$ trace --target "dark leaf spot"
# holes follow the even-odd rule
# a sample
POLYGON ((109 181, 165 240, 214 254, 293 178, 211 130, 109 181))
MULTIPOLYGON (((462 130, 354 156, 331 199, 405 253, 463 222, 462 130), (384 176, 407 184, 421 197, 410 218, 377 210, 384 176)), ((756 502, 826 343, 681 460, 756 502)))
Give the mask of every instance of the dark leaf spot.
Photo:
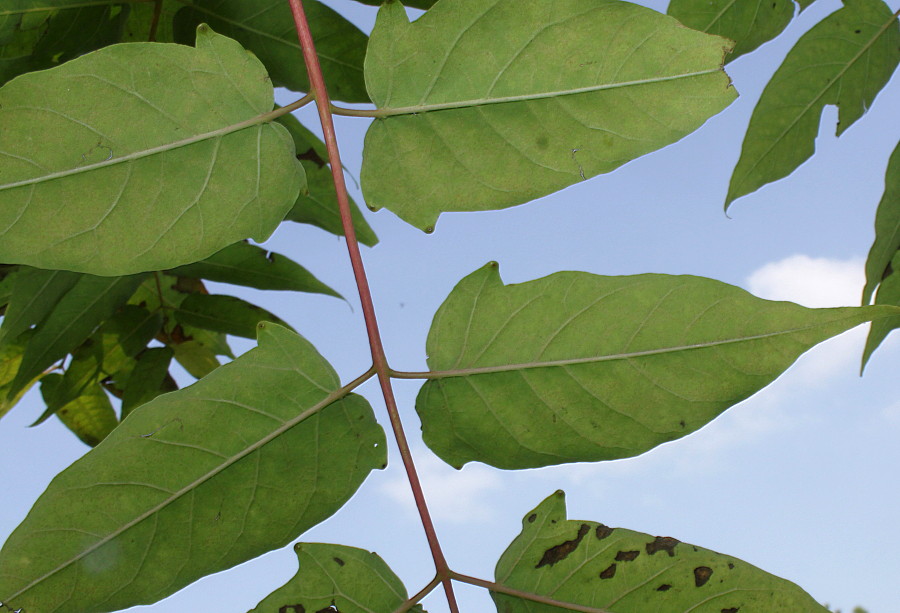
POLYGON ((861 30, 857 29, 854 31, 856 34, 860 34, 861 32, 861 30))
POLYGON ((583 538, 589 531, 589 526, 586 524, 582 524, 578 532, 577 536, 573 539, 562 543, 546 550, 542 558, 535 568, 539 568, 546 565, 552 565, 564 559, 577 548, 583 538))
POLYGON ((655 589, 658 591, 662 591, 660 592, 668 591, 672 586, 669 584, 662 584, 655 589))
POLYGON ((681 420, 680 419, 679 424, 681 428, 685 428, 686 426, 686 424, 684 420, 681 420))
POLYGON ((529 523, 533 523, 536 519, 536 517, 537 517, 535 513, 533 513, 528 516, 527 520, 529 523))
POLYGON ((721 613, 738 613, 740 609, 740 607, 731 607, 733 608, 721 609, 721 613))
POLYGON ((614 577, 616 572, 616 564, 612 563, 611 565, 602 571, 598 576, 602 579, 609 579, 614 577))
POLYGON ((602 540, 606 538, 611 535, 614 529, 609 527, 602 524, 598 524, 595 530, 595 535, 598 540, 602 540))
POLYGON ((639 551, 620 551, 616 554, 615 561, 624 561, 629 562, 634 560, 639 556, 639 551))
POLYGON ((656 537, 653 541, 646 544, 645 549, 648 554, 652 555, 660 551, 665 551, 671 557, 675 556, 674 548, 681 542, 671 537, 656 537))
POLYGON ((340 610, 333 604, 329 606, 316 611, 316 613, 340 613, 340 610))
POLYGON ((321 168, 326 165, 327 161, 317 154, 314 149, 310 148, 306 152, 297 154, 296 157, 299 160, 307 160, 311 161, 321 168))
POLYGON ((696 568, 693 570, 695 582, 696 587, 700 587, 706 584, 710 578, 714 571, 710 568, 705 566, 701 566, 696 568))
POLYGON ((283 605, 278 609, 278 613, 305 613, 305 607, 301 604, 296 604, 294 605, 283 605))
POLYGON ((335 563, 339 564, 338 565, 343 567, 345 564, 345 563, 341 558, 335 557, 333 559, 335 563))
POLYGON ((731 570, 733 570, 735 567, 733 563, 729 562, 728 564, 728 568, 731 570))

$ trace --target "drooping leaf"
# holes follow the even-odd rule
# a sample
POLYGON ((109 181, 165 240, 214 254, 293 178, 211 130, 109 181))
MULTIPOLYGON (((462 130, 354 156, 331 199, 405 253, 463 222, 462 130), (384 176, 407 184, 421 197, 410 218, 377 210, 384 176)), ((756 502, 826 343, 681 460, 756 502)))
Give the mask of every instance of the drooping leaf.
POLYGON ((250 287, 263 290, 286 290, 302 292, 314 292, 339 297, 339 294, 321 282, 305 268, 284 256, 245 242, 239 242, 224 249, 202 261, 173 269, 170 274, 192 277, 250 287))
POLYGON ((91 275, 81 275, 73 287, 59 299, 58 304, 37 329, 26 349, 20 368, 12 385, 10 393, 14 394, 42 371, 52 365, 74 349, 93 333, 96 328, 126 302, 143 280, 143 275, 134 275, 126 277, 99 277, 91 275))
POLYGON ((260 321, 270 321, 289 327, 273 314, 262 308, 251 304, 237 297, 224 295, 190 294, 181 304, 175 312, 175 316, 180 322, 200 328, 253 339, 256 335, 256 328, 260 321))
MULTIPOLYGON (((93 447, 100 443, 119 423, 109 398, 97 381, 92 381, 81 389, 78 396, 65 402, 54 411, 62 423, 87 445, 93 447)), ((45 403, 50 404, 60 396, 59 386, 63 383, 60 375, 54 373, 46 376, 42 379, 41 390, 45 403)))
MULTIPOLYGON (((795 4, 793 0, 733 0, 729 2, 715 3, 704 0, 673 0, 668 4, 667 13, 685 25, 693 29, 729 38, 736 43, 733 50, 726 58, 726 62, 732 61, 738 57, 753 50, 780 34, 792 19, 795 12, 795 4)), ((806 0, 796 2, 803 8, 812 1, 806 0)))
POLYGON ((169 268, 202 259, 247 236, 263 242, 291 207, 303 182, 302 169, 295 159, 290 135, 280 126, 260 119, 273 108, 273 91, 262 64, 233 41, 203 26, 197 30, 197 47, 140 43, 113 45, 80 57, 54 69, 23 75, 0 88, 0 150, 8 154, 0 157, 0 261, 113 276, 169 268))
POLYGON ((876 213, 875 224, 875 239, 867 257, 866 266, 866 282, 862 296, 862 304, 869 304, 876 287, 880 284, 887 274, 889 265, 900 249, 900 143, 898 143, 888 162, 885 179, 885 189, 876 213))
POLYGON ((385 466, 384 435, 366 401, 354 394, 335 401, 340 384, 336 374, 308 342, 284 328, 265 323, 260 327, 259 346, 189 388, 161 396, 135 410, 98 446, 56 477, 0 551, 0 602, 30 611, 102 612, 157 601, 202 576, 231 567, 287 543, 337 510, 356 490, 371 470, 385 466))
MULTIPOLYGON (((393 611, 407 600, 406 587, 385 562, 375 553, 348 546, 319 543, 298 543, 293 546, 299 560, 299 570, 288 582, 267 596, 250 613, 281 613, 287 611, 339 611, 343 613, 367 613, 393 611)), ((423 613, 422 607, 416 606, 409 611, 423 613)))
MULTIPOLYGON (((886 271, 886 275, 879 285, 875 300, 876 304, 900 306, 900 250, 895 255, 893 261, 886 271)), ((890 332, 900 327, 900 316, 895 318, 873 321, 867 339, 863 354, 861 369, 864 369, 874 351, 878 348, 890 332)))
MULTIPOLYGON (((280 0, 188 0, 175 17, 175 37, 177 42, 190 41, 198 24, 208 23, 217 31, 236 39, 258 56, 267 68, 274 84, 295 91, 309 92, 310 86, 297 34, 288 2, 280 0)), ((363 66, 367 41, 366 35, 336 11, 315 0, 305 0, 303 4, 330 96, 334 99, 350 102, 368 102, 363 75, 363 66)))
POLYGON ((45 270, 22 266, 14 277, 10 301, 0 327, 0 347, 15 339, 25 330, 42 322, 57 305, 61 297, 72 288, 82 275, 66 271, 45 270))
MULTIPOLYGON (((308 193, 301 193, 285 220, 314 225, 339 236, 343 236, 343 230, 326 148, 323 142, 305 127, 291 114, 280 116, 277 121, 286 127, 293 138, 298 158, 303 166, 307 177, 308 193)), ((350 199, 352 219, 358 242, 368 246, 374 246, 379 240, 365 219, 354 201, 350 199)))
POLYGON ((731 42, 684 28, 673 18, 619 0, 443 0, 411 24, 402 5, 394 1, 381 7, 366 57, 367 86, 381 117, 372 123, 366 135, 361 183, 369 207, 387 208, 418 228, 431 229, 441 212, 493 210, 521 204, 618 167, 628 161, 679 140, 729 104, 737 96, 721 66, 731 42))
POLYGON ((864 322, 899 315, 900 309, 889 307, 810 309, 791 303, 762 300, 734 286, 701 277, 656 275, 608 277, 576 272, 563 272, 522 284, 504 285, 494 262, 463 278, 436 313, 427 341, 428 367, 438 373, 421 388, 416 404, 426 444, 454 468, 473 460, 512 470, 571 462, 608 460, 633 456, 697 430, 728 408, 770 383, 811 346, 864 322))
MULTIPOLYGON (((0 85, 23 73, 51 68, 88 52, 117 42, 121 39, 125 22, 129 12, 129 5, 104 5, 84 6, 54 11, 43 11, 43 20, 28 19, 22 24, 23 13, 16 14, 19 24, 10 40, 0 43, 0 85)), ((47 6, 46 2, 29 1, 25 3, 30 11, 47 6)), ((18 9, 25 10, 26 6, 17 6, 18 9)), ((10 11, 6 8, 0 11, 10 11)))
MULTIPOLYGON (((681 542, 671 537, 657 537, 620 528, 611 528, 595 521, 567 520, 564 492, 556 491, 524 518, 522 531, 501 556, 496 569, 496 580, 505 586, 566 602, 592 607, 613 613, 720 613, 755 612, 824 613, 828 611, 796 585, 733 557, 681 542)), ((492 592, 498 610, 507 613, 558 613, 562 609, 492 592)))
POLYGON ((135 408, 155 398, 162 393, 175 390, 169 384, 168 370, 174 353, 170 347, 153 347, 145 350, 137 358, 137 362, 127 382, 122 399, 121 410, 121 418, 124 419, 135 408))
POLYGON ((788 175, 813 154, 823 107, 830 104, 838 106, 839 120, 836 134, 840 135, 865 113, 900 62, 900 25, 889 7, 880 0, 845 0, 843 8, 831 14, 803 35, 787 56, 764 90, 751 117, 738 162, 731 178, 725 209, 737 198, 788 175))

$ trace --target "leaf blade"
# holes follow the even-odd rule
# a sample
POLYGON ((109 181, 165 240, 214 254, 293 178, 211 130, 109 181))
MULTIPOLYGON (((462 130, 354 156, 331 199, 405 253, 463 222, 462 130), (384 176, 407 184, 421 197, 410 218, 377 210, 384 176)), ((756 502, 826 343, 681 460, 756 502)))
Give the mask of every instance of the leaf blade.
POLYGON ((569 462, 608 460, 633 456, 697 430, 731 406, 769 384, 810 346, 868 320, 895 317, 898 311, 889 307, 833 309, 814 309, 759 299, 736 287, 708 279, 686 276, 644 275, 613 277, 567 272, 516 285, 504 285, 493 262, 463 279, 436 313, 427 341, 429 373, 416 401, 426 444, 443 460, 457 468, 472 460, 507 469, 531 468, 569 462))

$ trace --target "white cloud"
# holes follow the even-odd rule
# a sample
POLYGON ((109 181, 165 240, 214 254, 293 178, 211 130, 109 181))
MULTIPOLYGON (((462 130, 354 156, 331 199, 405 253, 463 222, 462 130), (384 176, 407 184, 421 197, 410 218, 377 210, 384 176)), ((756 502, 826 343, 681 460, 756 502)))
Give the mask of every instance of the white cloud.
POLYGON ((860 304, 861 292, 865 281, 864 270, 864 261, 861 257, 842 260, 823 258, 814 258, 804 255, 794 255, 779 261, 766 264, 751 274, 747 280, 748 289, 757 296, 772 300, 788 300, 809 307, 817 307, 854 306, 860 304))
MULTIPOLYGON (((500 472, 480 464, 470 463, 461 470, 456 470, 444 463, 428 451, 416 452, 415 459, 417 470, 431 514, 436 519, 462 524, 492 519, 494 502, 488 494, 499 489, 502 485, 500 472)), ((400 470, 391 478, 384 482, 382 490, 392 501, 414 512, 414 503, 408 482, 404 471, 400 470)))

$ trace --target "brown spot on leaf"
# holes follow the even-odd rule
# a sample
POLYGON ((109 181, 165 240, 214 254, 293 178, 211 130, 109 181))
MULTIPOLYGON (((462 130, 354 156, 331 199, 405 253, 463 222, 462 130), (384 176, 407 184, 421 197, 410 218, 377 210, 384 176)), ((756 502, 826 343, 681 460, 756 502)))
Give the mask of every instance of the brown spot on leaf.
POLYGON ((733 563, 729 562, 728 564, 728 568, 731 570, 732 570, 736 567, 735 566, 733 563))
POLYGON ((305 613, 306 611, 305 607, 301 604, 297 604, 293 605, 283 605, 278 609, 278 613, 305 613))
POLYGON ((577 536, 573 539, 547 549, 540 561, 535 568, 539 568, 546 565, 551 566, 564 559, 576 549, 585 535, 589 532, 590 528, 587 524, 582 524, 579 529, 577 536))
POLYGON ((335 563, 342 567, 346 564, 345 563, 341 558, 335 557, 333 559, 335 563))
POLYGON ((602 524, 598 524, 595 530, 595 535, 598 540, 602 540, 606 538, 611 535, 614 529, 609 527, 602 524))
POLYGON ((616 565, 614 562, 599 574, 600 579, 609 579, 614 577, 616 572, 616 565))
POLYGON ((629 562, 634 560, 639 556, 639 551, 633 550, 635 551, 620 551, 616 554, 615 561, 624 561, 629 562))
POLYGON ((720 613, 738 613, 740 609, 739 607, 733 607, 731 608, 723 609, 722 608, 720 613))
POLYGON ((661 591, 662 592, 667 591, 673 587, 669 584, 662 584, 656 588, 657 591, 661 591))
POLYGON ((710 568, 705 566, 701 566, 694 569, 693 574, 694 572, 695 586, 700 587, 706 584, 710 578, 714 571, 710 568))
POLYGON ((527 521, 530 523, 532 523, 536 520, 537 516, 536 513, 532 513, 527 517, 527 521))
POLYGON ((304 152, 296 154, 296 158, 299 160, 307 160, 311 161, 321 168, 327 164, 327 161, 320 156, 314 149, 311 148, 304 152))
POLYGON ((674 549, 680 542, 680 541, 671 537, 655 537, 654 541, 647 543, 645 547, 647 553, 653 555, 660 551, 665 551, 672 558, 675 554, 674 549))

